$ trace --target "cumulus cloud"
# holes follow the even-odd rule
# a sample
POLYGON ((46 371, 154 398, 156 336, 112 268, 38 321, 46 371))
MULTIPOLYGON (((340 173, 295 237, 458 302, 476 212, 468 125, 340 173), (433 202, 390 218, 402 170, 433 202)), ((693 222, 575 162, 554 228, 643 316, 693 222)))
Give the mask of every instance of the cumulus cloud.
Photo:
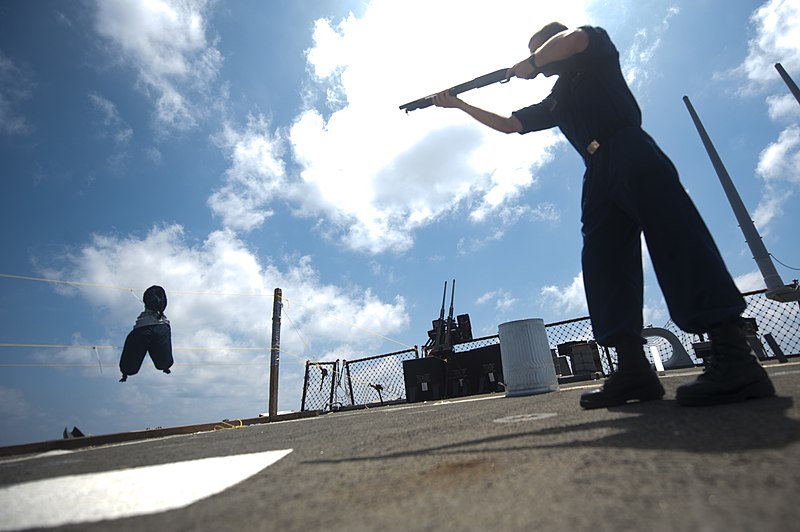
POLYGON ((21 105, 32 96, 33 83, 10 58, 0 51, 0 134, 9 135, 23 135, 31 132, 32 126, 27 118, 20 109, 21 105))
POLYGON ((180 130, 195 127, 203 114, 212 82, 216 76, 222 60, 221 54, 206 38, 207 13, 209 9, 209 0, 188 0, 178 3, 159 0, 144 2, 133 0, 97 0, 95 27, 98 34, 111 42, 121 61, 135 69, 141 89, 154 100, 156 121, 160 127, 180 130))
POLYGON ((548 285, 542 288, 540 292, 540 305, 560 312, 562 315, 572 317, 588 314, 588 307, 585 296, 584 282, 582 272, 580 272, 573 279, 569 285, 563 286, 548 285))
POLYGON ((748 44, 748 55, 741 65, 737 68, 737 72, 747 77, 749 83, 744 90, 756 90, 768 84, 774 84, 780 79, 773 65, 779 62, 790 72, 800 70, 800 6, 795 0, 768 0, 751 15, 751 21, 755 28, 755 34, 748 44))
POLYGON ((504 312, 509 310, 519 301, 511 293, 505 290, 494 290, 486 293, 480 296, 475 302, 476 305, 483 305, 489 303, 493 303, 494 308, 499 311, 504 312))
POLYGON ((224 185, 212 194, 208 201, 209 205, 214 213, 222 218, 223 226, 238 231, 250 231, 260 226, 272 213, 269 205, 272 200, 289 194, 284 163, 281 157, 283 140, 270 133, 268 121, 262 116, 250 116, 247 125, 240 131, 230 124, 225 125, 223 131, 218 137, 218 143, 231 161, 231 166, 226 172, 224 185))
POLYGON ((764 235, 769 233, 769 223, 783 214, 783 204, 797 192, 800 182, 800 130, 797 125, 798 106, 794 98, 787 94, 787 88, 774 67, 779 61, 789 73, 800 72, 800 4, 790 0, 769 0, 755 10, 750 19, 754 29, 754 35, 748 44, 748 56, 733 72, 747 79, 741 90, 744 94, 767 92, 766 103, 770 118, 779 123, 791 122, 780 134, 777 140, 771 143, 761 152, 756 170, 758 176, 764 180, 764 191, 753 214, 754 221, 764 235))
MULTIPOLYGON (((366 253, 403 252, 413 247, 415 230, 462 211, 475 223, 491 223, 503 228, 510 212, 529 211, 534 220, 554 221, 555 211, 547 206, 527 207, 522 194, 536 186, 538 170, 552 159, 552 149, 561 139, 553 130, 526 136, 508 136, 491 131, 452 110, 430 109, 405 116, 397 107, 402 103, 510 64, 524 57, 529 36, 538 24, 561 18, 566 24, 586 21, 584 3, 573 0, 554 6, 525 6, 508 1, 478 8, 455 2, 426 2, 416 0, 402 3, 369 3, 362 16, 351 15, 340 21, 318 19, 313 30, 314 45, 307 51, 309 77, 305 90, 305 105, 287 130, 270 132, 260 126, 267 122, 258 117, 258 136, 271 157, 262 160, 264 167, 251 165, 244 180, 235 157, 224 186, 208 202, 227 228, 239 231, 253 230, 270 217, 274 201, 285 200, 299 216, 325 221, 318 226, 325 236, 339 241, 350 249, 366 253), (436 21, 445 20, 457 8, 460 23, 443 26, 436 21), (426 38, 408 39, 408 27, 426 38), (281 152, 286 165, 278 168, 275 163, 281 152)), ((546 96, 552 82, 543 79, 529 84, 516 79, 507 85, 489 87, 464 96, 468 100, 505 114, 546 96)), ((253 120, 245 127, 227 127, 227 152, 233 154, 253 144, 253 120)))
POLYGON ((783 205, 797 190, 800 185, 800 127, 794 125, 784 130, 780 135, 777 141, 770 144, 760 154, 756 173, 765 181, 765 190, 753 215, 754 222, 762 231, 767 232, 769 224, 774 218, 783 215, 783 205))
MULTIPOLYGON (((409 319, 404 299, 400 295, 386 302, 369 290, 351 286, 345 289, 322 282, 309 257, 291 257, 283 268, 263 261, 230 231, 216 231, 201 242, 192 242, 180 225, 157 227, 144 236, 94 235, 90 242, 66 256, 64 264, 42 272, 50 278, 79 279, 86 284, 61 290, 63 294, 81 296, 102 312, 108 338, 96 339, 75 338, 75 345, 120 345, 143 306, 139 299, 144 289, 154 283, 166 288, 169 302, 166 313, 172 324, 176 365, 170 380, 145 363, 144 370, 134 379, 146 389, 158 389, 158 395, 150 399, 136 395, 141 407, 173 399, 184 409, 175 416, 183 424, 189 419, 249 411, 252 416, 264 409, 256 389, 266 389, 274 287, 283 289, 282 362, 281 379, 289 384, 282 389, 282 409, 298 409, 305 360, 352 359, 397 350, 399 345, 385 341, 408 328, 409 319), (214 399, 216 412, 196 412, 191 401, 180 402, 190 396, 214 399), (260 369, 235 364, 261 364, 260 369)), ((93 353, 69 348, 55 355, 55 360, 92 363, 93 353)), ((118 352, 104 354, 106 362, 116 363, 118 352)))
POLYGON ((759 290, 766 288, 761 272, 757 270, 735 277, 734 281, 740 292, 744 293, 752 291, 759 290))
POLYGON ((771 119, 777 122, 788 120, 797 120, 800 116, 800 106, 792 93, 785 94, 777 94, 767 97, 768 112, 771 119))
POLYGON ((485 293, 480 296, 474 301, 474 305, 479 306, 488 306, 492 311, 492 318, 488 320, 481 320, 482 324, 473 323, 473 333, 477 336, 497 334, 497 324, 521 317, 519 313, 523 311, 520 306, 520 300, 510 291, 503 289, 497 289, 485 293))
MULTIPOLYGON (((572 280, 569 284, 563 286, 551 285, 543 287, 540 291, 539 303, 541 307, 552 310, 565 319, 589 315, 585 294, 585 289, 582 270, 572 280)), ((642 310, 644 323, 660 325, 666 322, 669 317, 666 305, 658 287, 652 287, 656 291, 651 294, 655 296, 650 303, 645 303, 642 310)), ((645 287, 646 294, 650 292, 651 287, 645 287)))

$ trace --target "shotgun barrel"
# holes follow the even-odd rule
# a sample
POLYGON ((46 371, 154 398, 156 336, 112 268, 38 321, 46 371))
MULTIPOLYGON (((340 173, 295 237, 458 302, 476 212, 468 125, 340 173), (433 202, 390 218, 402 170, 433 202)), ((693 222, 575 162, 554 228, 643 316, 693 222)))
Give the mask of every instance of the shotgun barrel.
MULTIPOLYGON (((506 77, 508 69, 504 68, 478 77, 470 81, 454 86, 449 89, 449 93, 454 96, 467 91, 496 83, 504 83, 508 81, 506 77)), ((402 105, 399 108, 407 113, 414 110, 427 108, 433 104, 433 97, 435 94, 430 95, 402 105)))

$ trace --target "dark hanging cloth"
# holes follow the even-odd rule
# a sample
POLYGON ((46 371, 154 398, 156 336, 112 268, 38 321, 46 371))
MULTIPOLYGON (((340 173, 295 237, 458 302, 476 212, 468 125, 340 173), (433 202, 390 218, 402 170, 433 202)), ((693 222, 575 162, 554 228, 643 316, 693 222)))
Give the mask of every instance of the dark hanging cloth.
POLYGON ((141 367, 145 354, 149 354, 156 368, 170 374, 170 369, 174 362, 172 352, 170 323, 164 312, 167 305, 167 298, 164 289, 159 286, 152 286, 145 291, 143 298, 145 309, 137 318, 132 331, 128 334, 123 347, 119 365, 122 376, 120 382, 125 382, 128 376, 137 374, 141 367))

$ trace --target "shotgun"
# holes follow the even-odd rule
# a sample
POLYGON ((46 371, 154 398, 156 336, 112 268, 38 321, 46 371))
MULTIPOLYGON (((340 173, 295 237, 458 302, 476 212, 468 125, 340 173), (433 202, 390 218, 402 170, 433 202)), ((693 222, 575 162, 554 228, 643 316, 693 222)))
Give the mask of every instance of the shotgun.
MULTIPOLYGON (((467 91, 496 83, 504 83, 508 81, 506 77, 509 68, 504 68, 481 76, 469 81, 450 88, 449 93, 454 96, 467 91)), ((407 112, 426 108, 433 105, 433 96, 436 94, 433 94, 402 105, 398 108, 407 112)))

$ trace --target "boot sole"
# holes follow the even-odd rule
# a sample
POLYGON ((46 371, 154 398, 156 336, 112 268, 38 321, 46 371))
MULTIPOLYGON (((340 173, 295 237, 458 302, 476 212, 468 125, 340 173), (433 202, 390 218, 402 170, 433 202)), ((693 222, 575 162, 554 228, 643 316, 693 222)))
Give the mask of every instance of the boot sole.
POLYGON ((590 394, 587 396, 582 396, 580 400, 580 406, 585 409, 609 408, 608 407, 625 405, 631 402, 641 402, 658 400, 662 399, 665 394, 663 387, 659 390, 645 389, 634 390, 634 393, 630 393, 623 397, 606 398, 606 399, 595 398, 595 394, 590 394))
POLYGON ((682 396, 680 393, 676 394, 676 400, 679 405, 684 406, 710 406, 740 402, 751 399, 767 398, 775 396, 775 390, 771 381, 768 378, 751 384, 734 393, 724 395, 702 396, 682 396))

